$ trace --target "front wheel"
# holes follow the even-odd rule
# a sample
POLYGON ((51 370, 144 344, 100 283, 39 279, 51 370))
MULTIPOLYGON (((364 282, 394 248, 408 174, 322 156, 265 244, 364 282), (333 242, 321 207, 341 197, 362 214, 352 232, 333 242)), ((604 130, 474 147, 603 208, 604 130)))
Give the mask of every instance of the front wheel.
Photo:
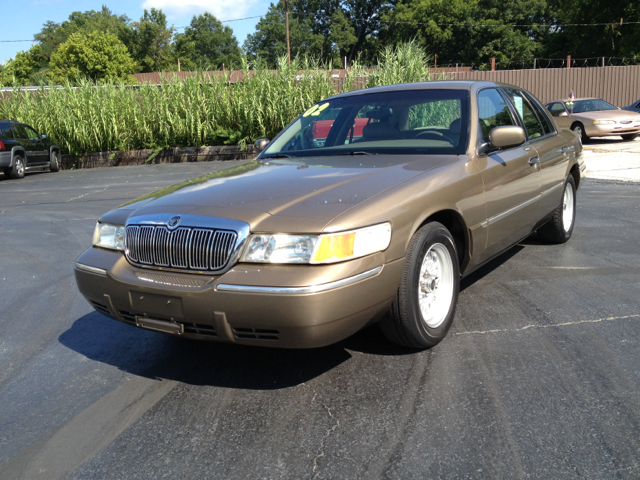
POLYGON ((569 175, 565 183, 563 196, 560 204, 553 213, 551 220, 538 230, 538 234, 541 239, 549 243, 559 244, 567 242, 570 238, 574 227, 576 211, 576 191, 575 182, 573 176, 569 175))
POLYGON ((584 128, 584 126, 580 123, 575 123, 571 128, 571 129, 575 134, 579 136, 580 139, 583 144, 588 142, 589 138, 586 134, 584 128))
POLYGON ((631 141, 635 140, 638 136, 638 134, 628 134, 624 135, 621 135, 622 139, 626 141, 631 141))
POLYGON ((412 238, 407 251, 406 260, 401 282, 389 314, 381 322, 382 331, 389 340, 400 345, 412 348, 428 348, 436 345, 445 337, 453 321, 459 290, 460 275, 458 257, 454 241, 449 231, 439 222, 431 222, 419 229, 412 238))

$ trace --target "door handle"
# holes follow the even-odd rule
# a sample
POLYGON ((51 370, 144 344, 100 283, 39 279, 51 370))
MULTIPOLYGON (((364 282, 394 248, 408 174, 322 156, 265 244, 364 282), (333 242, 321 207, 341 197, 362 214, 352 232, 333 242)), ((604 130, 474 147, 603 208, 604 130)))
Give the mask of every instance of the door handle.
POLYGON ((562 154, 564 154, 568 152, 569 150, 569 148, 565 146, 563 146, 560 150, 562 154))
POLYGON ((539 158, 538 156, 534 156, 529 158, 529 162, 530 166, 535 166, 533 165, 539 164, 539 158))

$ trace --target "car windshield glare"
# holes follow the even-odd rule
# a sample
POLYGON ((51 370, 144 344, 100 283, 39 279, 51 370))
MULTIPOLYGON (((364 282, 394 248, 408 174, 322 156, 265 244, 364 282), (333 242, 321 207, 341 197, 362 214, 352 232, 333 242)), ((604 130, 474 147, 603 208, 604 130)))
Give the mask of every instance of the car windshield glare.
POLYGON ((598 111, 617 110, 616 107, 600 99, 589 99, 585 100, 579 100, 572 102, 574 103, 568 102, 566 104, 567 108, 574 113, 583 113, 593 111, 598 111))
POLYGON ((468 140, 468 92, 462 90, 428 89, 363 94, 339 97, 317 103, 307 110, 276 138, 260 157, 267 158, 285 154, 291 157, 378 154, 460 154, 466 151, 468 140))

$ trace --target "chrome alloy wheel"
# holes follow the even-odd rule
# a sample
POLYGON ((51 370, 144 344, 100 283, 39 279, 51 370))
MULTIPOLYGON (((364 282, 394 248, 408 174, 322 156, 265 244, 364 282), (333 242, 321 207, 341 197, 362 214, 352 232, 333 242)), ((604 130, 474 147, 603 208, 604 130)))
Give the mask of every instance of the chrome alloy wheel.
POLYGON ((574 218, 574 191, 572 185, 569 183, 567 183, 563 194, 562 217, 563 227, 565 232, 569 232, 573 224, 574 218))
POLYGON ((22 176, 24 173, 24 164, 22 160, 23 159, 18 158, 17 160, 16 158, 16 166, 15 164, 16 171, 19 176, 22 176))
POLYGON ((431 328, 436 328, 442 324, 450 310, 453 295, 454 283, 452 259, 448 249, 442 244, 434 243, 424 255, 420 271, 418 290, 418 298, 423 321, 431 328))

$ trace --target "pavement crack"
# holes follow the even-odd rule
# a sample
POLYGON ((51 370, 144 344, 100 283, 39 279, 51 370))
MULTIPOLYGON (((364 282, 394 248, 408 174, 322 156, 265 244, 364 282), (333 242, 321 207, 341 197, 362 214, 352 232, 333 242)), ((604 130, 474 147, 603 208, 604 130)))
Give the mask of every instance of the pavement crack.
MULTIPOLYGON (((332 428, 329 429, 321 441, 319 452, 314 459, 314 464, 313 471, 315 474, 315 478, 323 478, 318 471, 319 465, 318 463, 321 458, 325 457, 324 449, 326 440, 331 436, 340 425, 339 421, 332 413, 330 408, 326 405, 322 404, 331 419, 335 420, 335 423, 332 428)), ((316 399, 317 394, 313 397, 312 401, 316 399)))
POLYGON ((545 325, 540 325, 534 324, 525 326, 520 328, 510 329, 498 329, 479 331, 456 332, 455 335, 489 334, 496 333, 513 332, 522 331, 535 328, 549 328, 585 324, 605 322, 625 319, 640 318, 640 313, 635 315, 631 315, 614 317, 608 317, 590 320, 583 320, 572 322, 567 322, 545 325))
POLYGON ((111 185, 106 185, 103 189, 95 191, 88 192, 77 197, 72 198, 68 200, 67 199, 67 203, 72 201, 80 199, 88 195, 94 194, 97 193, 101 193, 107 190, 111 185))

